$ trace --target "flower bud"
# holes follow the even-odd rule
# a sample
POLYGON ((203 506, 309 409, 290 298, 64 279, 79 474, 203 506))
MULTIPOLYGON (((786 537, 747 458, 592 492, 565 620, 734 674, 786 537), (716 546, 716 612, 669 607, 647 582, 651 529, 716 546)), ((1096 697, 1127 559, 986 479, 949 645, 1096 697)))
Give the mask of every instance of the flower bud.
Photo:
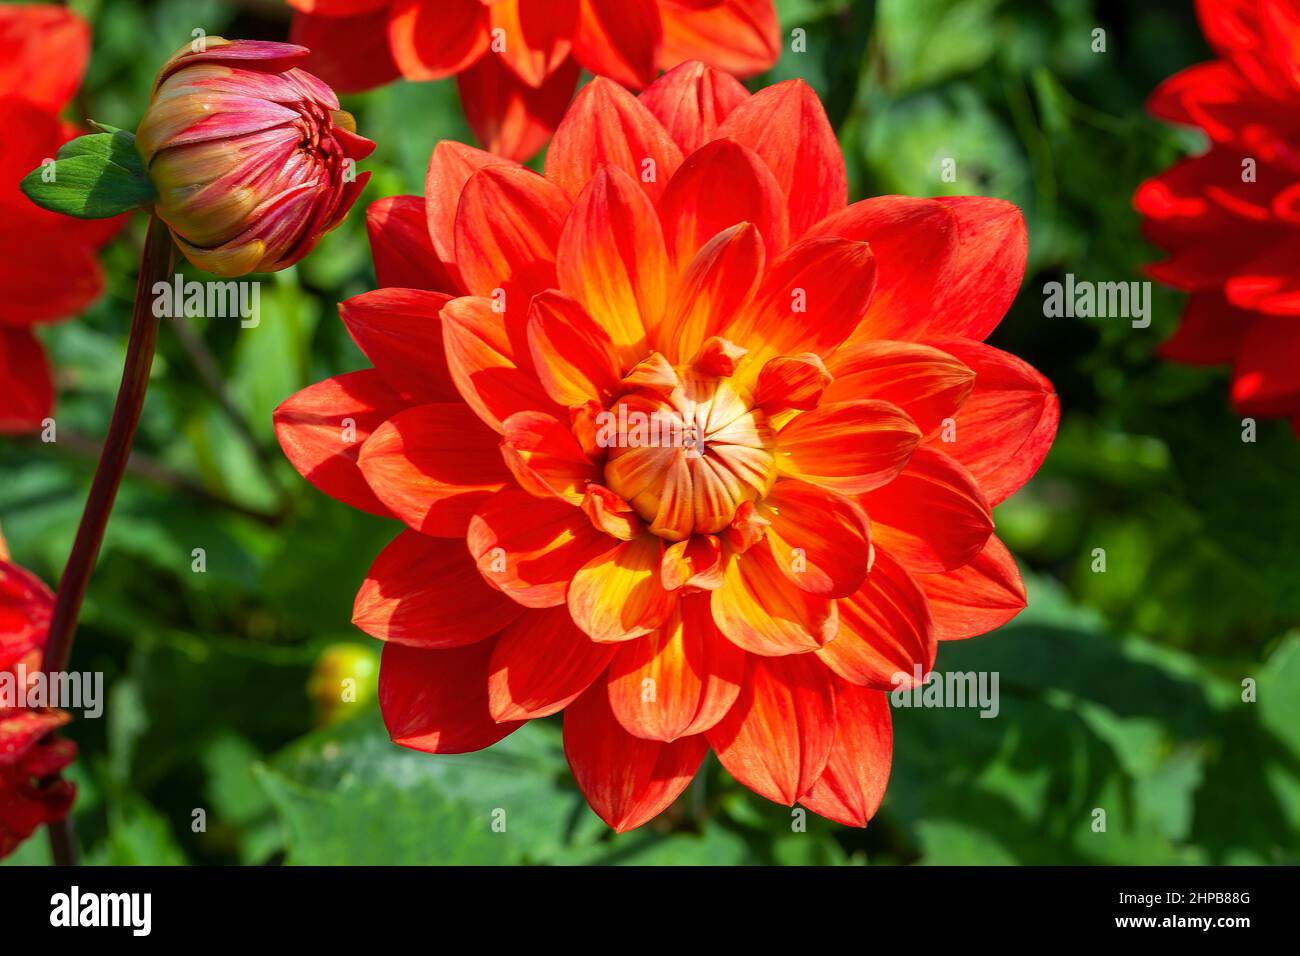
POLYGON ((306 48, 289 44, 207 37, 200 52, 184 46, 159 71, 150 105, 137 131, 137 144, 157 193, 154 212, 167 224, 181 252, 197 267, 224 277, 281 270, 303 258, 322 236, 340 223, 367 182, 369 174, 356 175, 354 161, 369 155, 375 144, 356 134, 352 115, 340 110, 335 92, 317 78, 293 66, 309 54, 306 48))
POLYGON ((367 705, 377 696, 378 656, 371 648, 354 643, 336 643, 325 648, 321 653, 312 671, 307 688, 308 695, 314 702, 318 726, 324 726, 346 719, 358 710, 353 704, 367 705))

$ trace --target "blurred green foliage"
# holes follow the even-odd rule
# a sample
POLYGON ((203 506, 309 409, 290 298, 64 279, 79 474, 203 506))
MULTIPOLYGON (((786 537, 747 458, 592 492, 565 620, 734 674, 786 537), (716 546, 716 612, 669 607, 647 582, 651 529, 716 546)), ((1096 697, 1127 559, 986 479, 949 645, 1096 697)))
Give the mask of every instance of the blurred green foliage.
MULTIPOLYGON (((317 705, 321 653, 352 645, 359 677, 372 682, 374 645, 349 625, 352 596, 371 559, 397 529, 317 494, 281 458, 272 435, 270 410, 305 384, 367 364, 335 318, 336 302, 374 286, 360 211, 301 265, 264 282, 261 326, 246 330, 227 320, 165 327, 132 472, 123 488, 84 613, 74 667, 104 671, 111 696, 103 720, 76 722, 77 829, 89 863, 928 863, 1300 863, 1300 634, 1300 445, 1281 423, 1261 423, 1257 443, 1243 443, 1219 372, 1168 366, 1153 351, 1178 321, 1180 297, 1156 288, 1150 329, 1132 329, 1125 320, 1044 319, 1041 286, 1070 272, 1085 280, 1132 281, 1156 254, 1142 241, 1130 198, 1137 184, 1198 142, 1145 116, 1143 99, 1161 78, 1208 55, 1186 3, 1077 0, 778 0, 784 30, 805 30, 806 53, 789 52, 760 84, 801 76, 819 91, 842 138, 854 198, 881 193, 999 195, 1020 204, 1030 225, 1031 265, 1019 299, 991 341, 1028 359, 1055 383, 1063 403, 1062 430, 1041 474, 997 514, 1000 532, 1021 559, 1032 591, 1029 611, 994 635, 941 648, 939 669, 1000 671, 1001 715, 986 721, 973 710, 897 710, 893 777, 882 811, 866 831, 848 830, 761 800, 730 781, 713 759, 671 811, 643 830, 615 837, 586 808, 566 771, 557 719, 535 722, 483 754, 433 759, 389 744, 369 690, 327 717, 317 705), (956 159, 956 182, 941 180, 942 159, 956 159), (199 372, 206 365, 225 383, 223 396, 199 372), (193 548, 206 551, 206 572, 192 572, 193 548), (1107 832, 1093 832, 1094 809, 1107 810, 1107 832), (1096 28, 1106 30, 1107 52, 1091 50, 1096 28), (1243 703, 1243 681, 1254 682, 1257 702, 1243 703)), ((137 220, 106 253, 109 293, 85 316, 44 331, 60 380, 59 441, 0 444, 0 519, 16 558, 52 583, 69 549, 120 371, 142 225, 137 220)), ((212 34, 283 39, 287 14, 274 3, 75 1, 95 26, 95 55, 76 109, 105 124, 134 127, 157 65, 199 27, 212 34)), ((438 138, 468 139, 452 83, 400 84, 348 100, 364 134, 378 141, 367 198, 421 191, 427 155, 438 138)), ((45 841, 33 839, 11 862, 45 861, 45 841)))

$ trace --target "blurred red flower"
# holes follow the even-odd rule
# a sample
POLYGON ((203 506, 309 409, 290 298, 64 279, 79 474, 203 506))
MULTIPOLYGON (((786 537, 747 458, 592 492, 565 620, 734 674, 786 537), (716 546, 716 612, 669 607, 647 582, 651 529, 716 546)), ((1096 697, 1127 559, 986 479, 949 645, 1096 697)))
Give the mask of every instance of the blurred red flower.
POLYGON ((90 29, 81 18, 61 7, 42 5, 0 5, 0 434, 35 430, 52 411, 55 389, 43 349, 33 332, 34 325, 74 316, 102 293, 103 275, 95 254, 120 226, 121 219, 86 222, 35 207, 19 190, 20 180, 47 159, 53 159, 60 145, 82 132, 59 116, 79 85, 89 57, 90 29))
POLYGON ((1210 139, 1209 151, 1182 161, 1142 185, 1134 198, 1150 240, 1170 253, 1167 259, 1148 267, 1152 277, 1191 294, 1176 335, 1162 345, 1162 355, 1185 364, 1232 364, 1231 399, 1241 414, 1267 417, 1286 416, 1300 433, 1300 4, 1292 0, 1197 0, 1202 29, 1219 58, 1182 71, 1164 82, 1152 96, 1148 107, 1158 118, 1202 129, 1210 139))
POLYGON ((432 80, 456 75, 467 119, 477 138, 491 151, 521 161, 541 150, 568 106, 582 68, 635 89, 644 88, 659 73, 692 58, 744 78, 770 68, 779 57, 780 37, 774 0, 288 0, 297 9, 290 38, 314 51, 306 67, 343 92, 368 89, 397 79, 432 80))
POLYGON ((978 635, 1012 618, 1026 601, 1014 560, 994 534, 990 510, 1033 475, 1054 437, 1059 405, 1050 383, 1019 359, 983 344, 1019 289, 1028 245, 1020 211, 1000 199, 876 197, 848 206, 844 159, 816 94, 796 80, 749 94, 732 76, 689 62, 660 78, 638 98, 603 77, 584 88, 554 135, 543 175, 459 143, 440 142, 431 157, 425 197, 390 197, 369 207, 368 221, 380 289, 344 302, 341 317, 375 368, 334 377, 296 394, 276 411, 279 440, 298 471, 332 497, 409 525, 376 560, 356 599, 354 623, 386 643, 379 682, 383 716, 396 743, 436 753, 488 747, 530 719, 565 710, 565 748, 576 779, 596 813, 620 831, 643 824, 677 797, 711 747, 734 777, 761 795, 860 826, 876 811, 888 775, 892 740, 886 693, 898 675, 930 670, 938 641, 978 635), (637 421, 666 430, 637 441, 637 421))
MULTIPOLYGON (((75 785, 56 776, 76 757, 76 745, 52 733, 71 719, 65 712, 49 709, 7 708, 0 698, 0 859, 9 854, 40 826, 65 817, 75 799, 75 785)), ((0 537, 0 671, 12 681, 20 663, 29 675, 39 671, 54 597, 38 578, 9 561, 4 542, 0 537)))

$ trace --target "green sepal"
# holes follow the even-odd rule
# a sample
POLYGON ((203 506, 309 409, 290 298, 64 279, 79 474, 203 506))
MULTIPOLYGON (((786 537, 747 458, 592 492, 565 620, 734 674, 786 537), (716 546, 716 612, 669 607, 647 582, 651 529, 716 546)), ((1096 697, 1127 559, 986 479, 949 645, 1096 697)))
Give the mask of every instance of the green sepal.
POLYGON ((77 137, 60 147, 53 164, 44 164, 23 178, 19 188, 36 204, 51 211, 84 219, 99 219, 112 217, 128 210, 153 203, 156 193, 137 150, 134 133, 98 124, 91 124, 103 131, 77 137))

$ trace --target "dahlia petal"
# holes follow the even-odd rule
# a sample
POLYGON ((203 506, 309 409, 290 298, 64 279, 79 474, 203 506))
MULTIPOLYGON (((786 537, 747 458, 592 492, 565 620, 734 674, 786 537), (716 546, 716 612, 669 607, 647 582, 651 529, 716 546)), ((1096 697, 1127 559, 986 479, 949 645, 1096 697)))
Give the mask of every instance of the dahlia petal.
MULTIPOLYGON (((4 211, 0 219, 0 247, 6 251, 0 259, 0 291, 5 306, 0 311, 0 325, 26 325, 53 321, 76 315, 98 298, 103 290, 103 271, 93 246, 74 240, 66 229, 34 229, 27 215, 15 215, 10 207, 2 207, 4 211)), ((0 114, 0 127, 7 118, 0 114)), ((0 156, 10 148, 7 142, 0 156)), ((0 110, 6 101, 0 97, 0 110)))
POLYGON ((603 407, 608 405, 620 387, 621 369, 616 351, 607 333, 595 323, 578 301, 557 291, 547 291, 534 297, 529 310, 527 334, 532 363, 543 388, 556 403, 563 406, 581 405, 592 399, 603 407))
POLYGON ((758 290, 748 308, 736 317, 722 330, 725 337, 750 349, 743 366, 755 378, 764 363, 775 356, 812 352, 825 357, 851 334, 870 304, 876 278, 876 264, 868 244, 835 238, 819 238, 796 243, 771 262, 758 290))
POLYGON ((409 288, 390 288, 361 294, 345 301, 339 307, 340 315, 351 336, 389 386, 405 400, 412 402, 458 402, 460 397, 447 369, 439 313, 451 296, 409 288))
POLYGON ((930 319, 934 301, 945 283, 951 280, 958 249, 958 224, 949 206, 934 199, 899 196, 878 196, 859 201, 815 224, 805 238, 828 235, 870 244, 878 265, 878 282, 870 307, 849 341, 858 342, 880 339, 913 339, 930 319))
POLYGON ((716 590, 723 582, 721 543, 717 535, 693 534, 688 538, 674 543, 666 549, 660 571, 662 583, 666 590, 673 591, 688 587, 704 590, 716 590))
MULTIPOLYGON (((9 226, 9 219, 38 220, 49 229, 57 229, 57 224, 69 221, 67 217, 36 207, 22 193, 18 183, 42 158, 55 156, 57 151, 75 130, 70 128, 50 109, 12 95, 0 96, 0 116, 5 132, 4 150, 0 152, 0 201, 7 207, 5 219, 0 222, 0 227, 9 226)), ((13 7, 0 5, 0 15, 13 7)), ((0 33, 0 45, 6 41, 0 33)), ((0 87, 9 91, 18 87, 0 87)))
POLYGON ((1259 4, 1244 0, 1219 0, 1212 2, 1197 0, 1195 5, 1197 16, 1207 40, 1222 55, 1229 58, 1243 49, 1253 47, 1262 39, 1258 13, 1259 4))
POLYGON ((575 626, 566 609, 557 607, 525 614, 503 631, 496 641, 489 669, 489 706, 494 719, 501 721, 544 717, 564 709, 589 687, 606 669, 617 650, 616 646, 593 642, 575 626))
POLYGON ((755 151, 769 166, 787 199, 791 237, 797 239, 816 223, 847 204, 847 174, 838 141, 816 93, 803 80, 790 80, 763 89, 734 109, 717 131, 718 138, 729 138, 755 151))
POLYGON ((560 189, 536 173, 521 167, 485 166, 470 176, 462 193, 455 219, 456 263, 466 288, 476 294, 486 296, 505 294, 505 307, 524 312, 533 294, 555 285, 555 257, 562 227, 570 205, 560 189))
POLYGON ((622 383, 625 388, 633 390, 640 390, 656 394, 660 397, 667 398, 681 383, 681 378, 670 362, 661 353, 653 352, 630 369, 622 379, 622 383))
POLYGON ((902 471, 890 483, 861 496, 859 502, 870 516, 873 541, 886 549, 911 571, 929 573, 955 569, 969 563, 983 550, 993 530, 993 521, 989 506, 977 482, 963 466, 934 446, 917 448, 902 471))
POLYGON ((750 95, 741 83, 732 75, 697 61, 688 61, 674 67, 656 80, 640 94, 639 99, 662 124, 684 155, 688 156, 715 138, 717 129, 729 114, 750 95))
MULTIPOLYGON (((20 763, 19 769, 29 777, 45 776, 33 765, 33 757, 40 758, 31 751, 46 735, 71 722, 71 715, 60 710, 6 709, 0 712, 0 771, 5 771, 20 763)), ((0 812, 0 821, 4 816, 0 812)))
POLYGON ((1249 260, 1225 283, 1224 291, 1229 302, 1236 307, 1277 315, 1294 316, 1300 313, 1300 282, 1295 275, 1294 265, 1300 250, 1300 241, 1292 234, 1249 260))
POLYGON ((914 685, 917 668, 923 676, 933 667, 937 651, 936 629, 925 593, 919 583, 921 576, 913 576, 886 551, 877 547, 870 574, 862 587, 854 594, 837 602, 840 625, 838 637, 817 652, 818 657, 834 672, 849 682, 885 690, 914 685))
POLYGON ((1027 604, 1026 592, 1014 559, 996 535, 990 537, 984 549, 976 559, 962 568, 939 574, 920 574, 914 578, 925 594, 932 616, 936 640, 956 640, 982 635, 1013 619, 1027 604))
POLYGON ((819 648, 834 638, 838 625, 834 602, 828 598, 806 592, 791 581, 766 542, 759 542, 742 554, 733 553, 725 559, 723 585, 712 593, 711 608, 715 623, 723 635, 743 649, 753 654, 768 656, 796 655, 819 648))
POLYGON ((979 197, 942 197, 935 201, 945 204, 954 215, 957 226, 957 248, 952 270, 933 301, 929 321, 911 337, 960 336, 981 341, 997 326, 1015 298, 1023 279, 1028 249, 1027 233, 1022 213, 1015 205, 1000 199, 979 197))
MULTIPOLYGON (((50 779, 33 785, 32 778, 54 778, 75 760, 77 749, 72 741, 48 736, 23 750, 20 765, 7 770, 0 779, 6 786, 0 792, 0 858, 6 856, 41 826, 66 818, 76 797, 76 786, 68 780, 50 779)), ((43 715, 21 714, 0 721, 0 747, 10 746, 4 738, 4 725, 45 719, 43 715)))
POLYGON ((524 324, 524 312, 500 314, 494 311, 491 300, 480 297, 461 297, 447 302, 441 313, 445 355, 451 377, 464 401, 490 426, 500 432, 504 419, 519 411, 554 408, 534 376, 517 365, 510 329, 524 324))
POLYGON ((754 405, 764 409, 770 416, 788 410, 810 410, 818 405, 833 378, 820 358, 813 352, 794 356, 778 356, 765 364, 759 374, 754 395, 754 405))
MULTIPOLYGON (((1226 244, 1219 238, 1225 230, 1218 223, 1219 216, 1207 215, 1197 227, 1197 236, 1189 235, 1176 242, 1165 242, 1153 220, 1144 221, 1144 231, 1153 242, 1172 246, 1173 251, 1165 260, 1147 265, 1144 270, 1153 279, 1177 289, 1193 293, 1232 291, 1229 287, 1242 272, 1249 268, 1256 268, 1258 258, 1274 248, 1289 244, 1294 238, 1292 229, 1264 224, 1245 229, 1232 229, 1232 243, 1226 244)), ((1249 299, 1253 290, 1247 286, 1239 298, 1249 299)), ((1232 305, 1243 306, 1243 301, 1232 301, 1238 297, 1229 296, 1232 305)))
POLYGON ((23 98, 49 111, 58 111, 71 99, 82 79, 91 51, 91 32, 89 24, 76 13, 54 6, 33 4, 0 8, 0 90, 20 92, 23 98))
POLYGON ((385 5, 347 16, 298 14, 292 18, 289 36, 290 42, 310 49, 311 53, 303 62, 303 69, 322 80, 339 93, 353 93, 380 87, 401 77, 401 72, 390 50, 388 31, 388 12, 385 5))
POLYGON ((560 289, 583 304, 591 317, 604 329, 627 369, 645 355, 647 331, 655 329, 663 318, 667 288, 667 261, 659 220, 649 199, 631 178, 615 167, 602 168, 579 196, 560 236, 557 267, 560 289))
POLYGON ((558 498, 538 499, 522 491, 507 489, 491 497, 471 520, 467 536, 469 551, 487 582, 521 605, 534 608, 556 607, 565 604, 569 582, 585 564, 610 550, 614 541, 593 528, 583 512, 558 498))
POLYGON ((30 330, 22 328, 0 328, 0 381, 3 385, 3 397, 0 401, 0 435, 38 430, 53 410, 54 390, 52 375, 41 344, 30 330))
POLYGON ((811 788, 798 799, 801 804, 819 815, 847 826, 864 827, 874 815, 884 797, 891 768, 893 740, 889 702, 885 693, 843 682, 835 682, 835 723, 834 740, 826 767, 811 788))
POLYGON ((619 540, 630 541, 640 536, 644 529, 644 523, 628 502, 604 486, 592 483, 587 486, 581 506, 595 529, 619 540))
POLYGON ((570 429, 553 416, 541 412, 527 411, 512 415, 502 423, 500 452, 515 479, 523 489, 539 497, 559 496, 576 506, 582 503, 588 485, 601 479, 600 469, 586 457, 570 429))
POLYGON ((942 431, 927 441, 964 465, 978 482, 990 506, 996 506, 1017 490, 1035 473, 1048 452, 1059 420, 1059 402, 1050 382, 1021 359, 985 345, 964 339, 939 339, 930 343, 949 353, 975 372, 976 378, 972 393, 954 419, 954 433, 945 437, 942 431))
POLYGON ((675 603, 675 598, 663 589, 659 575, 663 551, 663 540, 651 534, 645 534, 632 541, 618 542, 617 546, 587 562, 573 577, 566 600, 574 620, 593 641, 602 642, 626 641, 652 632, 664 622, 675 603))
POLYGON ((458 86, 467 121, 477 139, 492 152, 521 162, 529 159, 544 147, 564 115, 578 82, 580 70, 575 60, 566 60, 538 86, 534 87, 522 80, 490 53, 473 66, 458 75, 458 86))
POLYGON ((1179 325, 1174 334, 1159 347, 1159 354, 1166 359, 1187 364, 1204 365, 1228 364, 1235 359, 1249 330, 1257 319, 1258 315, 1231 305, 1218 293, 1195 293, 1190 296, 1179 325))
POLYGON ((689 784, 709 748, 702 734, 667 743, 635 737, 624 731, 611 710, 606 689, 597 683, 566 709, 564 720, 564 751, 574 778, 594 812, 617 832, 624 832, 640 826, 669 806, 689 784))
POLYGON ((1234 147, 1215 145, 1203 154, 1183 159, 1140 185, 1134 196, 1134 206, 1152 221, 1146 224, 1154 241, 1163 245, 1185 236, 1213 237, 1216 231, 1241 226, 1266 226, 1277 203, 1285 204, 1285 172, 1266 163, 1258 170, 1262 181, 1243 181, 1242 156, 1234 147))
POLYGON ((777 463, 780 474, 817 484, 845 494, 859 494, 882 486, 893 480, 905 467, 920 439, 920 432, 910 418, 898 407, 882 400, 821 404, 817 409, 799 414, 779 432, 777 463))
POLYGON ((701 733, 715 725, 731 707, 739 693, 745 670, 745 653, 718 633, 710 614, 708 597, 699 594, 686 596, 663 627, 644 638, 620 645, 608 672, 608 691, 611 708, 624 729, 634 736, 668 742, 701 733))
POLYGON ((654 334, 655 348, 672 363, 681 364, 698 356, 705 343, 717 336, 728 317, 743 311, 748 305, 763 275, 765 256, 761 235, 751 223, 744 222, 719 232, 696 253, 672 293, 664 319, 654 334))
MULTIPOLYGON (((305 48, 274 41, 235 39, 222 44, 209 44, 203 52, 182 49, 165 62, 156 79, 155 90, 181 69, 196 64, 224 66, 253 73, 264 73, 266 78, 256 81, 260 84, 275 83, 273 75, 299 67, 310 51, 305 48)), ((320 93, 326 88, 321 84, 313 89, 313 93, 320 93)), ((330 102, 329 95, 321 93, 323 100, 330 102)), ((337 109, 337 105, 331 104, 329 109, 337 109)), ((309 82, 300 78, 297 82, 309 82)))
POLYGON ((302 13, 340 18, 387 7, 391 0, 287 0, 288 4, 296 10, 302 13))
POLYGON ((613 81, 598 75, 578 93, 558 127, 548 149, 545 162, 545 178, 557 184, 571 197, 577 197, 602 166, 614 165, 640 183, 652 200, 658 202, 667 184, 682 162, 682 153, 655 117, 633 95, 613 81))
POLYGON ((660 207, 666 244, 671 257, 679 270, 683 270, 701 248, 720 232, 743 222, 752 223, 761 236, 769 257, 774 258, 789 244, 790 230, 785 196, 767 164, 752 150, 729 140, 718 140, 709 143, 687 157, 665 188, 660 207))
POLYGON ((412 531, 404 531, 378 555, 356 597, 352 622, 365 632, 381 640, 428 649, 444 649, 475 643, 493 635, 516 619, 525 609, 485 583, 469 554, 455 542, 431 538, 412 531))
POLYGON ((12 669, 22 659, 44 647, 55 598, 47 586, 36 575, 10 562, 5 542, 0 536, 0 671, 12 669))
POLYGON ((453 293, 459 284, 438 258, 429 236, 427 214, 424 199, 416 196, 395 196, 381 199, 371 204, 366 211, 366 223, 377 280, 380 287, 392 287, 453 293))
POLYGON ((1257 319, 1246 334, 1234 363, 1231 396, 1234 403, 1243 413, 1273 416, 1288 414, 1300 407, 1300 337, 1297 333, 1300 322, 1296 317, 1266 315, 1257 319))
POLYGON ((917 343, 880 340, 847 346, 836 350, 827 360, 827 368, 833 377, 821 399, 827 402, 869 399, 887 401, 904 410, 913 420, 923 434, 929 434, 945 420, 954 417, 973 389, 976 374, 947 352, 917 343))
POLYGON ((676 4, 663 7, 663 38, 659 48, 658 63, 661 69, 670 69, 688 60, 702 60, 735 76, 749 77, 770 69, 779 59, 781 51, 781 35, 776 8, 771 0, 725 0, 719 3, 676 4))
POLYGON ((734 375, 740 361, 749 351, 720 336, 710 336, 704 342, 693 361, 693 367, 707 375, 722 377, 730 377, 734 375))
POLYGON ((490 166, 520 168, 518 162, 453 141, 444 140, 437 143, 432 153, 427 171, 424 192, 428 222, 428 234, 438 257, 458 278, 459 274, 455 269, 455 220, 463 191, 471 176, 480 169, 490 166))
POLYGON ((462 537, 472 516, 491 494, 502 489, 511 476, 501 459, 496 434, 461 403, 426 403, 402 410, 375 429, 362 446, 356 464, 377 498, 412 529, 436 537, 462 537))
POLYGON ((812 655, 805 654, 776 658, 748 657, 748 674, 735 704, 723 719, 705 735, 725 769, 739 782, 763 797, 791 806, 818 780, 827 764, 834 740, 835 704, 831 673, 812 655))
POLYGON ((781 479, 758 507, 758 513, 770 521, 767 536, 775 563, 795 585, 808 593, 830 597, 844 597, 855 593, 866 579, 871 565, 871 541, 867 516, 851 499, 819 487, 791 479, 781 479))
POLYGON ((572 45, 571 39, 577 26, 580 0, 499 0, 490 7, 490 21, 492 32, 498 32, 503 42, 499 58, 519 80, 531 87, 540 87, 568 58, 572 45))
POLYGON ((388 12, 388 39, 393 58, 405 79, 419 81, 436 80, 451 76, 472 65, 488 50, 490 43, 487 8, 478 0, 440 0, 436 4, 425 0, 394 0, 388 12))
POLYGON ((1263 14, 1268 7, 1280 9, 1283 5, 1274 3, 1262 4, 1245 0, 1197 0, 1196 9, 1204 33, 1211 46, 1230 62, 1219 64, 1231 68, 1241 80, 1272 97, 1283 98, 1290 92, 1284 72, 1270 55, 1263 14))
POLYGON ((389 386, 379 372, 368 369, 327 379, 298 392, 279 405, 273 415, 275 432, 285 455, 302 476, 324 493, 355 508, 377 515, 390 516, 391 512, 373 493, 357 465, 357 458, 363 444, 382 423, 405 408, 407 403, 389 386))
POLYGON ((656 74, 655 53, 662 31, 658 0, 581 0, 581 8, 573 41, 574 54, 586 69, 597 76, 606 76, 625 86, 639 89, 650 83, 656 74))
POLYGON ((435 650, 390 643, 384 647, 381 663, 378 694, 383 720, 394 743, 427 753, 450 754, 472 752, 488 747, 517 730, 525 721, 496 722, 490 714, 488 696, 488 670, 496 640, 486 640, 463 647, 435 650))
POLYGON ((1239 122, 1239 114, 1245 108, 1256 114, 1261 113, 1254 108, 1264 99, 1251 89, 1250 84, 1232 64, 1221 61, 1212 61, 1193 65, 1169 77, 1159 84, 1148 100, 1148 110, 1154 116, 1172 123, 1201 127, 1216 144, 1228 143, 1238 136, 1244 124, 1239 122))

